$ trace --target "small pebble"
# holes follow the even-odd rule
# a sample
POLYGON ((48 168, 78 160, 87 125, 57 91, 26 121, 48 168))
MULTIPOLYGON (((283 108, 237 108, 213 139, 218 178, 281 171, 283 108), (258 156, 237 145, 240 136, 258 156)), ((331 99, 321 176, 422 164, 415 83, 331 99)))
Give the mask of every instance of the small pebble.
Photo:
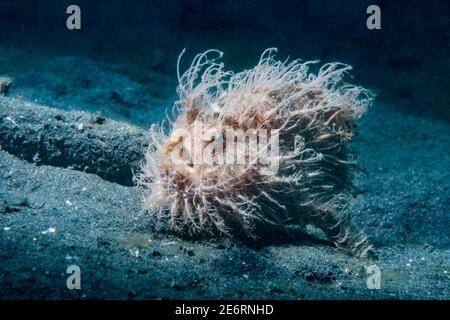
POLYGON ((44 231, 42 231, 42 234, 48 234, 46 233, 52 234, 56 232, 56 228, 52 227, 50 227, 50 228, 44 231))

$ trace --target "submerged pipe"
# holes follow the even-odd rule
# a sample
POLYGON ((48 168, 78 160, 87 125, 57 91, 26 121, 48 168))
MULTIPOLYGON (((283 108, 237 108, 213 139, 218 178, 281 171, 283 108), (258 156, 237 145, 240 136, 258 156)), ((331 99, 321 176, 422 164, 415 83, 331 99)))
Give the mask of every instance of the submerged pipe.
POLYGON ((148 144, 145 131, 125 123, 103 118, 98 114, 94 115, 86 112, 74 111, 64 111, 9 97, 0 96, 0 148, 22 159, 39 164, 70 168, 95 174, 106 180, 128 186, 133 185, 133 172, 139 171, 139 164, 143 159, 148 144))

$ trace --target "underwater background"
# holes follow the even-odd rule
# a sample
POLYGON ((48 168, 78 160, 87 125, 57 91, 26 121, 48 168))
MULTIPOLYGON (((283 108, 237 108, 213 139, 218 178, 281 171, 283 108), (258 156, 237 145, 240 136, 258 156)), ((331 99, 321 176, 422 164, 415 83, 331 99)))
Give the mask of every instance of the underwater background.
POLYGON ((105 1, 41 1, 1 0, 0 8, 0 298, 5 299, 91 299, 200 299, 217 298, 242 299, 449 299, 450 191, 450 3, 446 1, 255 0, 105 1), (154 233, 149 222, 139 215, 143 192, 133 187, 131 163, 141 158, 147 130, 151 124, 161 121, 176 99, 176 65, 179 54, 187 48, 182 64, 183 71, 197 53, 213 48, 224 52, 223 60, 227 68, 236 71, 253 67, 267 47, 278 47, 278 58, 344 62, 353 66, 351 82, 369 88, 378 95, 373 106, 361 119, 361 137, 353 144, 365 173, 357 174, 355 185, 362 191, 351 203, 354 222, 363 228, 376 248, 376 255, 370 261, 351 257, 329 246, 305 242, 288 236, 249 247, 222 239, 185 239, 172 235, 154 233), (66 284, 68 265, 81 266, 82 290, 69 290, 66 284), (81 7, 81 30, 66 29, 67 8, 71 3, 81 7), (366 25, 368 5, 381 7, 381 30, 369 30, 366 25), (381 289, 368 289, 366 268, 374 264, 381 269, 381 289), (106 151, 97 148, 98 143, 104 146, 106 151))

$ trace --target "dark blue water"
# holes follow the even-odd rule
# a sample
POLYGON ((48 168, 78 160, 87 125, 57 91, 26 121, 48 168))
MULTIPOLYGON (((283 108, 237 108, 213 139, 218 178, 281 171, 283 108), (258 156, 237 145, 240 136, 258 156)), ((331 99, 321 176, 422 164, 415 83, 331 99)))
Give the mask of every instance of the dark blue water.
POLYGON ((183 48, 188 48, 191 55, 209 48, 216 48, 225 52, 225 61, 229 68, 236 70, 254 65, 263 49, 269 47, 279 47, 281 56, 325 61, 340 61, 353 65, 356 81, 376 91, 380 99, 389 101, 393 107, 409 112, 449 119, 449 64, 450 6, 448 1, 354 1, 350 0, 328 1, 323 0, 249 1, 227 0, 223 1, 190 0, 172 1, 102 1, 44 1, 5 0, 0 2, 0 46, 28 46, 30 60, 39 51, 44 54, 85 55, 97 61, 128 63, 136 65, 142 71, 141 78, 145 76, 145 71, 156 71, 174 77, 176 58, 183 48), (71 4, 79 5, 82 15, 81 30, 69 31, 65 26, 67 17, 66 8, 71 4), (370 4, 378 4, 381 10, 381 30, 369 30, 366 26, 367 15, 366 10, 370 4), (405 109, 405 99, 409 106, 405 109))

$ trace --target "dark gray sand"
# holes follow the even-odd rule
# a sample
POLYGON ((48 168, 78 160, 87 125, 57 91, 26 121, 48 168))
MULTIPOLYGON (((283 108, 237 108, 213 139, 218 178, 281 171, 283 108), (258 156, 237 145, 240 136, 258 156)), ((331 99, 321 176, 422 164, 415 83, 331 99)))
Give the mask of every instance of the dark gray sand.
MULTIPOLYGON (((111 91, 87 90, 85 95, 62 92, 52 104, 53 91, 26 90, 36 85, 24 76, 14 82, 9 91, 12 98, 0 97, 0 208, 0 299, 68 299, 72 298, 129 299, 222 299, 446 299, 450 298, 449 265, 450 203, 450 151, 449 147, 450 127, 448 123, 407 114, 377 104, 362 120, 362 134, 354 145, 359 153, 359 162, 370 175, 358 174, 355 185, 363 192, 352 201, 352 214, 356 223, 363 228, 375 246, 375 256, 369 259, 351 257, 330 246, 289 240, 265 244, 256 248, 223 239, 191 240, 154 232, 152 221, 140 213, 143 190, 130 186, 131 171, 142 156, 139 151, 145 144, 145 131, 106 117, 100 121, 94 110, 83 107, 96 97, 105 96, 111 98, 111 91), (73 263, 81 268, 81 290, 68 290, 66 268, 73 263), (381 289, 367 289, 366 266, 375 265, 381 269, 381 289), (70 111, 63 96, 91 113, 70 111), (42 102, 60 109, 42 107, 42 102)), ((132 87, 118 95, 125 101, 135 101, 133 94, 139 95, 141 88, 132 87)), ((57 90, 72 88, 62 80, 53 81, 57 90)), ((108 109, 112 118, 121 119, 114 116, 114 109, 108 109)), ((103 76, 105 70, 96 72, 103 76)))

